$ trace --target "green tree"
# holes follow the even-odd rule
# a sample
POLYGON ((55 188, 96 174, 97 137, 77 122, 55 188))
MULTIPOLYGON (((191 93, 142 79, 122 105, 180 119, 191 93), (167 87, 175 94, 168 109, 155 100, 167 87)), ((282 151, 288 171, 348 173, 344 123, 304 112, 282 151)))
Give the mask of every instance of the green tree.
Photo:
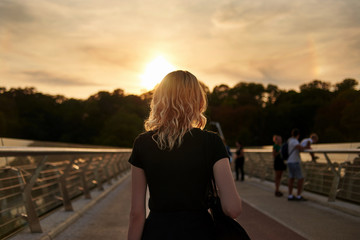
POLYGON ((237 84, 233 88, 229 90, 229 98, 230 98, 236 101, 236 104, 251 105, 263 106, 264 101, 263 99, 265 91, 265 89, 263 85, 262 84, 241 82, 237 84))
MULTIPOLYGON (((358 84, 357 80, 348 78, 332 86, 329 82, 317 80, 300 85, 300 92, 280 90, 276 85, 269 84, 266 88, 261 84, 240 82, 232 88, 224 84, 216 86, 212 92, 202 83, 209 100, 209 106, 206 112, 208 122, 215 121, 220 123, 228 144, 234 146, 235 140, 240 139, 246 146, 272 144, 272 134, 280 134, 285 139, 289 137, 291 129, 295 127, 299 128, 302 133, 301 137, 306 137, 312 132, 317 132, 322 142, 360 141, 360 110, 360 91, 355 88, 358 84)), ((9 90, 0 86, 0 137, 28 138, 36 140, 69 142, 76 143, 109 145, 123 147, 131 147, 134 138, 143 131, 143 123, 149 113, 149 106, 153 95, 151 91, 138 96, 134 95, 126 95, 122 89, 116 89, 112 92, 101 91, 84 100, 74 99, 68 99, 63 96, 53 96, 37 92, 35 88, 13 88, 9 90)))
POLYGON ((330 89, 331 84, 328 82, 324 82, 320 80, 315 80, 311 82, 306 84, 302 84, 300 87, 301 92, 308 90, 318 89, 323 90, 329 91, 330 89))
POLYGON ((354 90, 357 85, 358 85, 358 81, 354 79, 348 78, 349 79, 345 79, 340 83, 338 83, 334 86, 336 87, 336 91, 341 92, 341 91, 350 90, 354 90))
POLYGON ((115 146, 126 147, 132 147, 133 142, 135 138, 139 133, 143 131, 143 119, 134 113, 126 112, 120 110, 115 114, 111 117, 105 121, 103 128, 100 135, 96 139, 95 143, 101 145, 115 146))
POLYGON ((225 102, 229 95, 229 93, 230 87, 224 84, 214 87, 213 91, 208 95, 209 106, 217 106, 221 105, 225 102))
POLYGON ((277 85, 268 84, 268 85, 265 91, 266 93, 266 105, 270 105, 275 103, 277 99, 280 96, 281 92, 277 85))

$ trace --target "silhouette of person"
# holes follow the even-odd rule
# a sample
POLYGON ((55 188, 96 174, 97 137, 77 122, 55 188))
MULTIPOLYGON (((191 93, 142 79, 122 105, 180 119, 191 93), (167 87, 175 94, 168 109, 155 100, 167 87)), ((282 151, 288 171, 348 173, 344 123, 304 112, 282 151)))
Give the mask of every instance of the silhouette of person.
MULTIPOLYGON (((317 143, 319 139, 317 134, 316 133, 312 133, 309 138, 306 138, 301 141, 301 146, 307 148, 307 149, 311 149, 311 144, 317 143)), ((318 158, 315 154, 311 152, 310 154, 313 162, 316 162, 316 158, 317 160, 318 158)))
POLYGON ((288 184, 288 200, 290 201, 295 200, 302 201, 306 201, 306 199, 301 195, 303 188, 304 178, 302 174, 300 152, 308 148, 301 146, 301 145, 298 140, 300 136, 300 131, 296 128, 291 131, 291 136, 288 140, 288 146, 289 156, 287 161, 288 167, 288 173, 289 177, 288 184), (296 178, 297 180, 297 195, 296 197, 292 194, 293 190, 293 185, 296 178))
POLYGON ((226 149, 221 139, 217 134, 202 130, 207 122, 203 114, 207 105, 206 95, 196 77, 188 71, 174 71, 165 76, 154 92, 149 116, 145 123, 146 132, 142 133, 135 139, 132 153, 129 160, 131 165, 132 185, 131 205, 128 235, 128 240, 151 239, 214 239, 214 226, 212 218, 208 211, 208 204, 207 199, 212 171, 219 190, 219 195, 224 213, 232 218, 236 218, 241 212, 241 200, 237 192, 233 179, 226 149), (147 185, 149 190, 149 214, 146 218, 145 203, 147 185))
POLYGON ((273 138, 274 145, 273 146, 273 152, 272 152, 274 160, 275 180, 275 195, 276 197, 280 197, 284 195, 283 194, 279 189, 282 176, 284 170, 286 170, 286 166, 282 157, 281 154, 282 137, 278 135, 274 135, 273 138))
POLYGON ((245 174, 244 171, 244 161, 245 163, 244 151, 243 147, 240 141, 237 141, 236 144, 237 150, 236 148, 235 157, 235 165, 236 179, 238 182, 239 178, 239 171, 240 169, 241 177, 241 181, 244 181, 245 174))

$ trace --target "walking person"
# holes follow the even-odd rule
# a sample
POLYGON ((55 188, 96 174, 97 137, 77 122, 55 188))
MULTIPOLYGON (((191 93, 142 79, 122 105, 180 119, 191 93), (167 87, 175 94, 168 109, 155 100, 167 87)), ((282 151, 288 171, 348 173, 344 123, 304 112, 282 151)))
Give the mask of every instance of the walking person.
POLYGON ((286 166, 282 157, 281 154, 282 137, 278 135, 274 135, 273 138, 274 145, 273 146, 273 155, 274 161, 275 181, 275 195, 276 197, 280 197, 284 195, 283 194, 279 189, 282 176, 284 170, 286 170, 286 166))
POLYGON ((244 168, 244 161, 245 163, 244 151, 242 143, 240 141, 236 141, 236 149, 237 147, 235 154, 235 167, 236 177, 236 181, 239 181, 239 171, 240 169, 241 177, 241 181, 244 181, 244 175, 245 177, 244 168))
POLYGON ((203 114, 206 109, 207 103, 206 96, 196 77, 188 71, 174 71, 165 76, 161 83, 156 87, 151 104, 151 110, 148 118, 145 122, 146 132, 141 134, 135 139, 132 153, 129 160, 131 164, 132 184, 131 207, 128 234, 128 240, 153 239, 169 240, 174 239, 214 239, 214 224, 208 210, 208 194, 210 187, 211 172, 213 172, 224 213, 232 218, 236 218, 241 213, 241 200, 237 192, 231 171, 227 152, 221 138, 216 134, 202 130, 207 122, 203 114), (149 214, 146 218, 146 190, 148 186, 149 192, 149 214))
POLYGON ((300 136, 300 131, 296 128, 292 130, 291 134, 291 138, 289 138, 288 143, 288 148, 289 156, 287 161, 288 167, 288 173, 289 177, 288 184, 288 200, 290 201, 295 200, 302 201, 306 201, 306 199, 301 195, 303 188, 304 179, 301 168, 301 163, 300 152, 308 148, 301 146, 301 145, 298 140, 300 136), (297 179, 297 195, 296 198, 293 194, 293 187, 295 179, 297 179))

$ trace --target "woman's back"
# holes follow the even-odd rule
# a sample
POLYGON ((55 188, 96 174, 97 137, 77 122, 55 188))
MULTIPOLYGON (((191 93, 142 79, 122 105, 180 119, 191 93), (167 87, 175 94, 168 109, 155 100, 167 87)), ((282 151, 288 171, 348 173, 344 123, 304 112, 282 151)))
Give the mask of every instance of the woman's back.
POLYGON ((207 204, 208 190, 210 186, 210 177, 212 170, 219 190, 219 195, 224 213, 229 216, 234 218, 240 214, 241 208, 241 200, 237 192, 232 176, 226 149, 220 137, 213 133, 199 130, 205 128, 206 118, 203 114, 207 105, 206 95, 201 85, 195 76, 186 71, 174 71, 165 76, 161 83, 156 87, 150 107, 150 114, 144 125, 146 133, 139 135, 135 141, 132 154, 129 161, 132 165, 132 190, 130 218, 128 239, 167 239, 171 240, 178 239, 213 239, 214 224, 207 210, 207 204), (150 195, 149 206, 150 212, 146 218, 145 203, 147 186, 149 187, 150 195))
POLYGON ((180 147, 170 150, 160 150, 152 138, 153 132, 147 132, 141 135, 136 139, 130 163, 140 168, 144 169, 150 193, 149 207, 151 211, 159 212, 190 211, 207 209, 207 199, 209 186, 210 172, 214 163, 218 160, 227 157, 225 148, 220 139, 216 134, 195 128, 185 134, 183 142, 180 147))

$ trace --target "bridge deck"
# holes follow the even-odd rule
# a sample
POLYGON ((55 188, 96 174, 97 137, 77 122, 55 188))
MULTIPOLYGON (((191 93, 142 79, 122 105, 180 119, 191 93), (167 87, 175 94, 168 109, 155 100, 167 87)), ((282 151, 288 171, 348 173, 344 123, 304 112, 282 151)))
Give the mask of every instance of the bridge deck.
MULTIPOLYGON (((327 198, 307 193, 303 194, 310 199, 306 202, 288 202, 285 197, 279 198, 274 197, 272 183, 261 182, 257 179, 247 179, 243 182, 236 182, 237 188, 244 202, 243 211, 238 220, 245 228, 252 239, 268 239, 272 240, 283 239, 356 239, 360 236, 360 207, 352 204, 337 202, 331 206, 327 203, 327 198), (333 207, 341 209, 336 211, 333 207), (344 212, 351 212, 353 215, 344 212)), ((32 234, 26 229, 12 238, 13 240, 22 239, 53 239, 57 240, 68 239, 76 240, 85 239, 126 239, 130 199, 130 178, 128 174, 111 186, 106 186, 105 192, 92 192, 93 200, 79 199, 74 204, 75 212, 65 212, 61 209, 57 212, 41 220, 44 232, 40 234, 32 234)), ((282 186, 283 193, 287 189, 282 186)))

